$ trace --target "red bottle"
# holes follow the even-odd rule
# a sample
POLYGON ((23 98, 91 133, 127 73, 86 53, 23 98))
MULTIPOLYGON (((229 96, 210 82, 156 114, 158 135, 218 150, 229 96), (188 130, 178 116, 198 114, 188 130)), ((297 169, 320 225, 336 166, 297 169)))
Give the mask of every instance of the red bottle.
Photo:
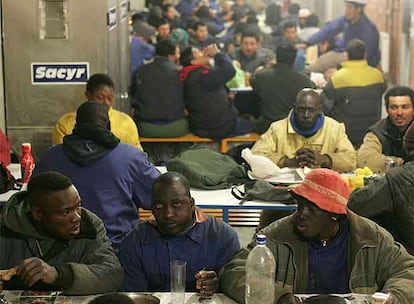
POLYGON ((22 147, 22 155, 20 163, 21 167, 21 175, 22 183, 28 183, 34 168, 34 159, 31 153, 31 144, 29 143, 23 143, 21 147, 22 147))

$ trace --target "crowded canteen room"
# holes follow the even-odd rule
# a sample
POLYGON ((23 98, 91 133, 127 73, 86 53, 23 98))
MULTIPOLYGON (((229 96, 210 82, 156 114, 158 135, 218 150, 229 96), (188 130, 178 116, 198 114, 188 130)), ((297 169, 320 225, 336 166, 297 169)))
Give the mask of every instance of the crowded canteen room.
POLYGON ((414 304, 414 1, 407 0, 1 0, 0 13, 0 303, 117 304, 414 304))

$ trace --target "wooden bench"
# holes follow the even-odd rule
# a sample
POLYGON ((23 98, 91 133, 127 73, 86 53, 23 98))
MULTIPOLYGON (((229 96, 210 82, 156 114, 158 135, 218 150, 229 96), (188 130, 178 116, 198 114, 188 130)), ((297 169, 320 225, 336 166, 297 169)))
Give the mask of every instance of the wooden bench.
MULTIPOLYGON (((207 214, 211 215, 217 218, 222 220, 223 216, 222 215, 222 209, 203 209, 203 212, 207 214)), ((146 220, 152 215, 152 211, 150 210, 146 210, 139 208, 139 217, 141 222, 146 220)))
POLYGON ((202 143, 209 142, 213 142, 215 141, 209 138, 205 138, 197 136, 191 133, 190 133, 180 137, 160 138, 152 137, 140 137, 140 142, 143 143, 170 143, 189 142, 202 143))
MULTIPOLYGON (((210 143, 215 141, 209 138, 205 138, 197 136, 191 133, 180 137, 163 138, 149 137, 140 137, 140 143, 175 143, 184 142, 205 143, 210 143)), ((260 134, 254 133, 250 133, 245 135, 225 138, 220 141, 220 153, 227 153, 228 149, 228 143, 233 142, 237 143, 246 142, 255 142, 260 138, 260 134)))
POLYGON ((220 152, 223 153, 227 153, 228 149, 228 143, 238 143, 251 142, 255 142, 260 138, 260 134, 254 133, 249 133, 249 134, 238 136, 225 138, 221 140, 220 147, 220 152))

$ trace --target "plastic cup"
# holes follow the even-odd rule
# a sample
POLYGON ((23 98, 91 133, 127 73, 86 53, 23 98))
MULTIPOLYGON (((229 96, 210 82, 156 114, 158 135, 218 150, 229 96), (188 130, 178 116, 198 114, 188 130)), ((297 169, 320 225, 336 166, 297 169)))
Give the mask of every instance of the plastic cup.
POLYGON ((179 260, 170 261, 170 274, 171 296, 171 304, 183 304, 185 300, 186 273, 186 262, 179 260))

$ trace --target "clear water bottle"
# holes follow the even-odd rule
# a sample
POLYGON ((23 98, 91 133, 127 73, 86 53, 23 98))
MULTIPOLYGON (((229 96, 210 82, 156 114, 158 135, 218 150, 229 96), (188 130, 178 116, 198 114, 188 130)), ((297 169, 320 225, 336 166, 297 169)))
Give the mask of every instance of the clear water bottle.
POLYGON ((266 236, 262 234, 258 234, 256 237, 256 245, 249 254, 246 263, 246 275, 245 304, 273 304, 275 297, 274 291, 275 289, 275 260, 273 255, 269 248, 266 245, 266 236))

